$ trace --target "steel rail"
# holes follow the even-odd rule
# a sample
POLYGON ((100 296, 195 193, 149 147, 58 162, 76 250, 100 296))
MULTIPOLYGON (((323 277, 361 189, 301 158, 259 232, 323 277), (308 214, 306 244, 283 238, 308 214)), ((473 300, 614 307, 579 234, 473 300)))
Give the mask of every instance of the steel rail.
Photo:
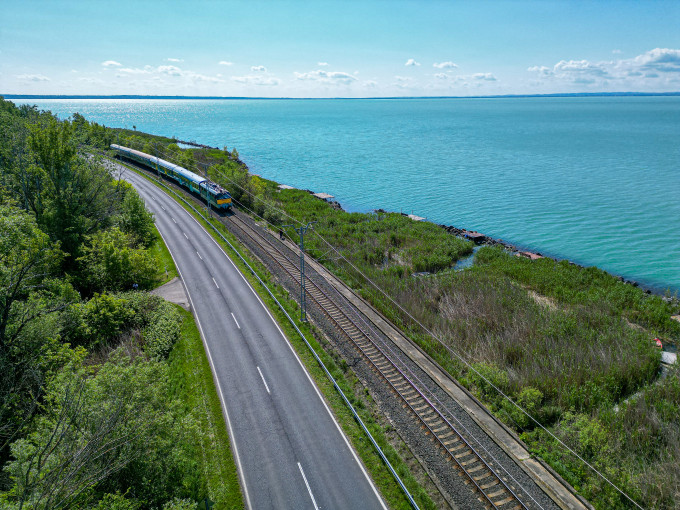
MULTIPOLYGON (((393 392, 398 396, 436 442, 438 447, 444 450, 454 462, 460 473, 464 474, 481 496, 486 504, 495 509, 508 510, 529 510, 518 496, 503 480, 456 428, 417 386, 371 338, 366 332, 311 279, 312 286, 308 292, 320 309, 343 334, 348 337, 354 346, 368 361, 373 371, 386 381, 393 392)), ((269 240, 249 227, 238 216, 232 215, 229 221, 269 254, 276 263, 299 285, 300 281, 300 271, 280 249, 269 240)))

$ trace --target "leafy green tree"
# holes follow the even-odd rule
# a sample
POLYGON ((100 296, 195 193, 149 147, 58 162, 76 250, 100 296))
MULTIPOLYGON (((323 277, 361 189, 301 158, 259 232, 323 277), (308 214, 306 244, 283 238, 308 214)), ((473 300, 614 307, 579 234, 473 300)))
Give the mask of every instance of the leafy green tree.
POLYGON ((155 280, 156 270, 152 256, 146 250, 134 248, 134 241, 131 236, 123 232, 117 226, 89 237, 87 246, 83 249, 84 255, 78 259, 81 269, 81 276, 85 288, 93 292, 100 292, 106 290, 116 290, 131 289, 135 283, 140 288, 150 288, 155 280))
POLYGON ((134 312, 128 305, 124 299, 114 297, 108 294, 96 294, 83 306, 81 338, 87 339, 87 345, 91 347, 102 344, 119 336, 124 330, 128 329, 130 323, 134 318, 134 312))
MULTIPOLYGON (((36 509, 82 507, 96 499, 98 493, 124 493, 147 508, 159 507, 173 498, 199 497, 200 488, 190 474, 197 467, 187 463, 186 447, 192 443, 184 437, 193 434, 195 423, 187 416, 183 416, 180 406, 169 398, 169 382, 168 365, 161 363, 133 361, 119 351, 91 377, 83 366, 76 366, 64 371, 51 382, 46 398, 45 413, 36 421, 34 433, 12 444, 13 460, 5 466, 13 487, 6 496, 9 503, 36 509)), ((105 496, 106 500, 114 502, 121 508, 135 508, 134 502, 127 506, 120 496, 105 496)))
POLYGON ((126 182, 123 186, 124 196, 118 222, 121 230, 132 237, 137 245, 145 247, 149 247, 153 242, 155 238, 155 229, 153 215, 146 208, 144 202, 134 188, 126 182))
POLYGON ((72 267, 85 236, 106 227, 120 197, 108 172, 93 159, 78 156, 72 126, 69 122, 59 123, 51 116, 43 126, 37 125, 32 126, 28 142, 34 164, 18 166, 14 171, 13 180, 21 195, 21 203, 34 213, 38 224, 52 239, 61 243, 61 249, 72 256, 65 259, 67 267, 72 267))
POLYGON ((39 229, 33 217, 17 208, 9 206, 0 206, 0 354, 4 350, 8 341, 16 337, 26 325, 39 315, 47 313, 46 309, 37 309, 29 310, 24 307, 18 307, 17 304, 28 297, 30 293, 45 286, 49 276, 53 274, 61 258, 61 254, 57 244, 50 242, 49 237, 39 229))

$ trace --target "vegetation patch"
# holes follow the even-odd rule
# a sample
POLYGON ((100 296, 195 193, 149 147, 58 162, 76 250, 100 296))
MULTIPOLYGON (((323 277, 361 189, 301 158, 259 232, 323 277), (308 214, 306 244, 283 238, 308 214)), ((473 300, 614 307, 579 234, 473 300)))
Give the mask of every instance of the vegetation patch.
MULTIPOLYGON (((642 506, 653 508, 679 508, 678 477, 680 410, 676 389, 678 378, 677 369, 660 380, 660 355, 651 341, 655 337, 676 345, 680 339, 680 324, 669 317, 680 315, 679 301, 650 295, 596 268, 584 268, 547 259, 531 261, 512 256, 497 248, 483 247, 476 253, 474 266, 461 272, 452 270, 456 261, 472 251, 471 243, 454 237, 435 225, 413 221, 397 213, 346 213, 302 190, 279 190, 275 182, 250 175, 237 153, 210 149, 183 149, 142 134, 120 130, 105 130, 83 124, 103 148, 113 139, 142 149, 146 143, 161 156, 201 173, 209 163, 208 174, 229 190, 238 206, 278 227, 295 222, 316 222, 304 241, 310 253, 369 301, 520 434, 534 452, 546 460, 598 508, 631 508, 631 503, 498 394, 493 386, 503 390, 543 425, 642 506), (549 298, 555 307, 538 304, 530 292, 549 298), (434 333, 441 343, 426 332, 418 323, 434 333), (413 273, 430 273, 427 277, 414 277, 413 273)), ((57 252, 48 261, 52 264, 73 265, 80 253, 59 263, 57 252)), ((38 215, 50 236, 56 226, 49 217, 38 215)), ((63 243, 87 239, 85 234, 63 243)))

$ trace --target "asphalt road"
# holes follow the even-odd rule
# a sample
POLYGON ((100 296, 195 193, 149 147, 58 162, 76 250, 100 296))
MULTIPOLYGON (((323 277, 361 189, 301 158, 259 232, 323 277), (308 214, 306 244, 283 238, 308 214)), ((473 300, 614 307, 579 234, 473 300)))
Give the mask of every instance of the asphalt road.
POLYGON ((155 216, 156 224, 171 252, 186 287, 218 384, 218 388, 242 483, 247 507, 254 509, 382 509, 386 507, 302 364, 267 309, 242 275, 208 233, 180 206, 154 185, 127 169, 123 175, 137 190, 155 216))

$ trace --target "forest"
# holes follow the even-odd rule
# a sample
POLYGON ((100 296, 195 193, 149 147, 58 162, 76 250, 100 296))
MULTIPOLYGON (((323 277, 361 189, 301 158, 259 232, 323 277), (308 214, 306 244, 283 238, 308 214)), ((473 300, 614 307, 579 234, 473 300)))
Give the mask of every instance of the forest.
POLYGON ((147 292, 176 274, 155 228, 153 218, 134 189, 106 166, 92 148, 108 144, 112 132, 77 115, 67 122, 27 105, 18 107, 0 97, 0 506, 3 510, 63 508, 121 509, 194 509, 209 502, 232 508, 243 507, 235 471, 220 467, 233 465, 209 369, 202 353, 202 344, 189 313, 147 292))

